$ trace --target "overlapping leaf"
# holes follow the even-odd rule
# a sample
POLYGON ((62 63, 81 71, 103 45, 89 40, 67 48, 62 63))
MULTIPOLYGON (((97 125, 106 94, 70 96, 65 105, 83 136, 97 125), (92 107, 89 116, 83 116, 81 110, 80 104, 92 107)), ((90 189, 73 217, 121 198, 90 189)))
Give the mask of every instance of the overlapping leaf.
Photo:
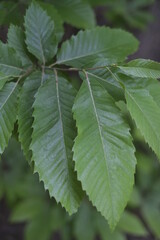
POLYGON ((82 183, 82 187, 87 193, 92 202, 106 219, 108 220, 111 227, 114 228, 119 219, 122 212, 127 203, 133 186, 135 166, 136 161, 134 155, 134 149, 128 126, 124 121, 119 109, 116 106, 113 99, 94 77, 89 76, 83 83, 76 99, 73 109, 75 118, 77 123, 78 133, 73 150, 74 152, 75 167, 78 174, 78 178, 82 183))
POLYGON ((119 67, 125 74, 130 75, 135 77, 148 78, 160 78, 160 64, 157 62, 150 60, 140 59, 136 59, 123 66, 119 66, 119 67))
POLYGON ((34 110, 33 114, 34 118, 32 139, 31 148, 35 165, 35 171, 39 172, 40 179, 44 181, 45 188, 49 190, 51 196, 54 196, 56 200, 62 204, 70 214, 76 211, 80 202, 82 193, 80 185, 76 178, 76 175, 73 169, 72 152, 73 141, 75 137, 75 124, 73 120, 71 111, 75 95, 75 91, 65 78, 61 77, 56 77, 51 73, 40 88, 36 95, 36 99, 34 105, 34 110))
POLYGON ((50 17, 47 14, 38 4, 34 3, 32 3, 28 9, 26 13, 25 19, 26 37, 26 43, 29 51, 36 57, 44 64, 48 61, 52 59, 52 58, 55 54, 57 50, 57 44, 56 39, 54 33, 54 23, 50 17))
POLYGON ((32 106, 34 102, 34 96, 40 85, 41 81, 41 72, 36 72, 32 74, 25 80, 25 81, 20 94, 18 112, 18 123, 19 139, 21 143, 22 148, 27 159, 30 160, 31 160, 31 152, 29 149, 30 144, 31 142, 32 128, 33 118, 32 116, 33 110, 32 106))
POLYGON ((138 128, 139 128, 145 139, 155 152, 160 159, 160 144, 159 146, 160 138, 160 130, 159 132, 160 126, 160 109, 159 107, 150 94, 148 90, 144 89, 131 90, 127 89, 126 90, 125 94, 126 98, 128 110, 130 111, 132 117, 135 121, 138 128))
POLYGON ((136 51, 138 44, 137 40, 129 33, 122 30, 112 29, 104 27, 97 27, 92 30, 80 31, 76 36, 72 36, 71 39, 63 43, 61 49, 58 54, 57 59, 57 64, 64 64, 69 65, 75 67, 83 67, 87 65, 92 65, 99 60, 105 59, 106 64, 109 64, 124 60, 128 55, 136 51))
POLYGON ((15 77, 21 75, 19 74, 24 73, 24 71, 22 67, 22 64, 19 58, 15 53, 15 51, 6 44, 3 44, 1 41, 0 44, 0 72, 7 76, 11 76, 15 77))
POLYGON ((17 83, 14 83, 10 82, 12 83, 7 83, 0 91, 0 154, 2 154, 5 148, 8 144, 8 142, 11 136, 13 130, 17 115, 17 108, 18 90, 17 83))
POLYGON ((54 0, 54 4, 64 21, 76 27, 81 28, 91 28, 95 26, 95 18, 94 13, 92 9, 88 3, 86 3, 82 0, 64 0, 58 1, 60 0, 54 0))
POLYGON ((23 65, 31 65, 32 63, 28 56, 27 49, 25 43, 25 35, 21 28, 17 26, 11 25, 8 31, 8 45, 14 49, 22 61, 23 65))

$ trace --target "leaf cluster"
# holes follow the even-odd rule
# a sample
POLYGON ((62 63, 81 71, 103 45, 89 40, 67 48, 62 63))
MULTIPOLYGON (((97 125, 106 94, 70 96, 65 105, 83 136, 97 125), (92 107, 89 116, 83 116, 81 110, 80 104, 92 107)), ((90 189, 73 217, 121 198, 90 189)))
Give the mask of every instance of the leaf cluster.
POLYGON ((145 140, 160 159, 160 149, 159 145, 160 135, 160 107, 159 94, 160 86, 157 80, 160 76, 160 64, 150 60, 139 59, 127 62, 127 57, 137 50, 138 42, 133 35, 123 30, 98 27, 90 30, 80 31, 62 44, 60 48, 58 47, 62 34, 56 24, 56 17, 52 18, 52 6, 47 4, 38 4, 34 1, 27 10, 24 22, 24 31, 19 27, 11 25, 8 32, 8 42, 0 45, 0 80, 1 84, 0 95, 0 153, 2 154, 8 143, 16 122, 18 130, 18 137, 24 153, 30 164, 43 182, 51 197, 53 197, 71 214, 76 212, 85 194, 89 197, 90 201, 107 220, 111 228, 114 229, 129 200, 133 188, 136 163, 135 150, 129 124, 126 120, 118 101, 122 102, 127 108, 145 140), (73 87, 66 72, 78 72, 82 82, 78 92, 73 87))

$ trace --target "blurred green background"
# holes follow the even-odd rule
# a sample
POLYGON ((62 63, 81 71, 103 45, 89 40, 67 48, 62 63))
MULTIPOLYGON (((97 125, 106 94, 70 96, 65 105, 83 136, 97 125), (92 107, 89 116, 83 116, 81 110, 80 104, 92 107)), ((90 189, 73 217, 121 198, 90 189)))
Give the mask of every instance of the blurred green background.
MULTIPOLYGON (((127 120, 129 121, 133 134, 136 148, 138 161, 135 178, 135 186, 131 198, 125 211, 121 218, 116 230, 112 233, 109 229, 107 222, 96 210, 91 204, 86 195, 77 213, 70 217, 61 206, 56 204, 55 200, 50 198, 48 192, 44 190, 43 183, 40 183, 37 174, 33 174, 31 169, 25 159, 19 145, 16 126, 10 144, 1 158, 0 165, 0 240, 105 240, 147 240, 160 239, 160 166, 158 161, 155 156, 144 142, 142 137, 127 113, 124 104, 120 101, 119 105, 123 110, 127 120)), ((51 0, 47 1, 54 6, 59 18, 57 28, 62 32, 64 26, 64 31, 63 40, 68 39, 71 35, 76 33, 80 29, 92 28, 96 25, 103 25, 122 28, 132 32, 140 41, 140 49, 132 58, 138 57, 151 59, 160 61, 160 2, 151 0, 51 0), (81 10, 85 7, 87 12, 81 10)), ((6 36, 10 23, 22 26, 25 10, 31 1, 19 0, 15 1, 0 1, 0 38, 3 42, 7 41, 6 36)), ((80 83, 76 76, 70 75, 71 81, 77 79, 76 86, 79 89, 80 83)))

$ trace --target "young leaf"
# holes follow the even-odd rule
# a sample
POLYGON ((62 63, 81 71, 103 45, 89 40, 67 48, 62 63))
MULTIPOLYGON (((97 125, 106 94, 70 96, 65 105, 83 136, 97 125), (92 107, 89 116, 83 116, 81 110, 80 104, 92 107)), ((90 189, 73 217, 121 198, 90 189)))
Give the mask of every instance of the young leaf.
POLYGON ((16 77, 20 75, 22 73, 24 73, 24 70, 23 70, 21 61, 20 61, 18 56, 15 53, 14 49, 10 48, 7 44, 2 44, 4 43, 0 42, 0 72, 2 73, 6 76, 11 76, 16 77))
POLYGON ((54 0, 54 4, 64 21, 78 28, 91 28, 95 26, 95 19, 94 12, 88 3, 86 3, 82 0, 59 0, 54 0))
POLYGON ((131 88, 130 90, 126 88, 125 93, 127 104, 128 109, 131 114, 132 117, 135 121, 138 128, 139 128, 145 139, 160 159, 160 144, 159 146, 160 138, 160 131, 159 133, 160 125, 160 109, 159 107, 150 94, 148 90, 142 89, 132 90, 131 88))
POLYGON ((133 185, 136 160, 134 154, 134 149, 128 126, 123 119, 119 109, 116 106, 113 99, 94 77, 89 76, 83 83, 76 99, 73 109, 75 118, 77 123, 78 133, 73 150, 74 150, 75 169, 77 170, 78 178, 82 183, 82 187, 87 193, 92 202, 101 213, 108 221, 111 227, 114 228, 119 219, 121 214, 129 199, 133 185))
POLYGON ((24 66, 27 65, 32 65, 32 63, 28 56, 26 47, 25 42, 25 35, 21 28, 17 26, 11 25, 8 31, 8 45, 15 50, 17 54, 20 58, 24 66))
POLYGON ((44 64, 48 61, 52 59, 55 54, 57 50, 57 44, 56 39, 54 33, 54 23, 44 10, 36 3, 32 3, 28 9, 26 13, 25 19, 26 37, 26 42, 28 49, 38 60, 44 64))
POLYGON ((124 60, 128 55, 136 51, 138 45, 138 41, 129 33, 122 30, 112 29, 104 27, 97 27, 92 30, 80 31, 76 36, 72 36, 71 39, 63 43, 57 57, 57 64, 62 64, 69 65, 75 67, 83 67, 87 65, 93 64, 99 60, 104 59, 106 63, 110 64, 115 62, 124 60))
POLYGON ((7 83, 0 91, 0 154, 2 154, 5 148, 8 144, 8 142, 11 136, 14 126, 15 120, 16 122, 17 110, 17 106, 18 92, 18 88, 17 83, 16 83, 10 82, 12 83, 7 83))
POLYGON ((150 60, 140 59, 136 59, 123 66, 118 66, 118 68, 122 70, 125 74, 130 75, 135 77, 146 78, 160 78, 160 64, 157 62, 150 60))
POLYGON ((31 142, 32 128, 33 118, 32 116, 33 110, 32 106, 34 102, 34 97, 41 83, 41 72, 36 72, 32 74, 25 80, 25 81, 20 94, 18 109, 18 125, 19 139, 21 143, 22 148, 24 152, 24 154, 27 159, 27 160, 31 160, 31 152, 29 149, 30 144, 31 142))
POLYGON ((76 93, 68 81, 62 77, 58 77, 50 73, 50 74, 38 91, 34 105, 34 110, 33 114, 34 118, 32 139, 31 148, 35 165, 35 171, 39 173, 40 179, 44 181, 45 188, 49 190, 50 195, 55 197, 56 200, 62 204, 70 214, 76 211, 80 202, 82 194, 80 185, 76 178, 76 175, 73 168, 72 155, 72 151, 73 141, 76 135, 75 128, 75 124, 73 120, 71 111, 74 99, 76 93))

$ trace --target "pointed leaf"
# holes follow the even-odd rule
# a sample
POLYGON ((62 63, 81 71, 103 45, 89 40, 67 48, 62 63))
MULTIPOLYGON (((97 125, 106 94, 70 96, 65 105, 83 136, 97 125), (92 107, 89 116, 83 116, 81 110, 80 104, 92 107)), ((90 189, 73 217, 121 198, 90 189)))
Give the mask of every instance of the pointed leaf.
POLYGON ((137 59, 130 62, 124 66, 118 66, 125 74, 130 75, 135 77, 148 78, 160 78, 160 64, 157 62, 150 60, 141 59, 137 59))
POLYGON ((82 194, 80 185, 76 179, 76 175, 73 169, 72 152, 73 141, 75 137, 75 124, 73 120, 71 111, 73 102, 74 101, 75 91, 67 80, 62 77, 57 78, 51 73, 36 95, 36 99, 34 105, 34 112, 33 114, 34 118, 32 140, 31 147, 33 154, 33 159, 35 163, 35 171, 39 173, 40 179, 44 181, 45 188, 49 190, 50 195, 55 197, 56 200, 62 204, 70 214, 76 211, 80 202, 82 194))
POLYGON ((94 12, 88 3, 86 3, 82 0, 64 0, 58 1, 60 0, 54 0, 54 4, 64 21, 78 28, 91 28, 95 26, 95 19, 94 12))
POLYGON ((75 118, 77 123, 78 133, 73 150, 74 152, 75 167, 78 175, 78 179, 82 182, 82 186, 88 195, 93 204, 109 222, 111 228, 114 228, 119 219, 121 214, 129 199, 134 181, 134 176, 136 160, 134 154, 134 149, 128 126, 124 121, 119 109, 116 106, 113 99, 101 85, 91 76, 84 81, 76 99, 73 109, 75 118))
POLYGON ((26 13, 25 19, 26 37, 26 42, 28 49, 38 60, 44 64, 48 61, 52 59, 55 54, 57 50, 57 46, 56 39, 54 33, 54 23, 44 10, 36 3, 32 3, 28 9, 26 13))
POLYGON ((13 48, 16 52, 17 54, 20 58, 21 59, 24 66, 27 65, 32 65, 32 63, 27 53, 27 49, 25 43, 25 35, 21 28, 17 26, 11 25, 8 31, 8 45, 13 48))
POLYGON ((19 139, 21 143, 22 148, 24 152, 24 154, 27 159, 27 160, 31 160, 31 152, 29 149, 30 144, 31 142, 32 128, 33 118, 32 116, 33 110, 32 106, 34 102, 34 97, 41 83, 41 72, 36 72, 32 74, 25 80, 25 81, 20 94, 18 109, 18 125, 19 139))
POLYGON ((160 159, 160 144, 159 146, 160 138, 160 131, 159 133, 160 125, 160 109, 159 107, 150 94, 149 91, 144 89, 130 90, 126 88, 125 94, 126 98, 127 104, 128 109, 131 114, 132 117, 135 121, 138 128, 139 128, 145 139, 160 159))
POLYGON ((18 88, 17 83, 16 83, 10 82, 12 83, 7 83, 0 91, 0 154, 2 154, 5 148, 8 144, 8 142, 11 136, 14 126, 15 120, 16 122, 17 110, 17 106, 18 92, 18 88))
POLYGON ((80 31, 76 36, 72 36, 71 39, 63 43, 57 57, 57 64, 64 64, 69 65, 75 67, 82 67, 86 65, 94 64, 97 61, 101 59, 105 59, 106 63, 110 63, 109 64, 124 60, 129 54, 133 53, 137 49, 138 41, 129 33, 122 30, 112 29, 104 27, 97 27, 92 30, 80 31))
POLYGON ((16 77, 20 75, 22 73, 24 73, 24 70, 23 70, 21 61, 20 61, 18 56, 14 53, 16 52, 6 44, 3 44, 1 41, 0 43, 0 72, 7 76, 12 76, 16 77))

